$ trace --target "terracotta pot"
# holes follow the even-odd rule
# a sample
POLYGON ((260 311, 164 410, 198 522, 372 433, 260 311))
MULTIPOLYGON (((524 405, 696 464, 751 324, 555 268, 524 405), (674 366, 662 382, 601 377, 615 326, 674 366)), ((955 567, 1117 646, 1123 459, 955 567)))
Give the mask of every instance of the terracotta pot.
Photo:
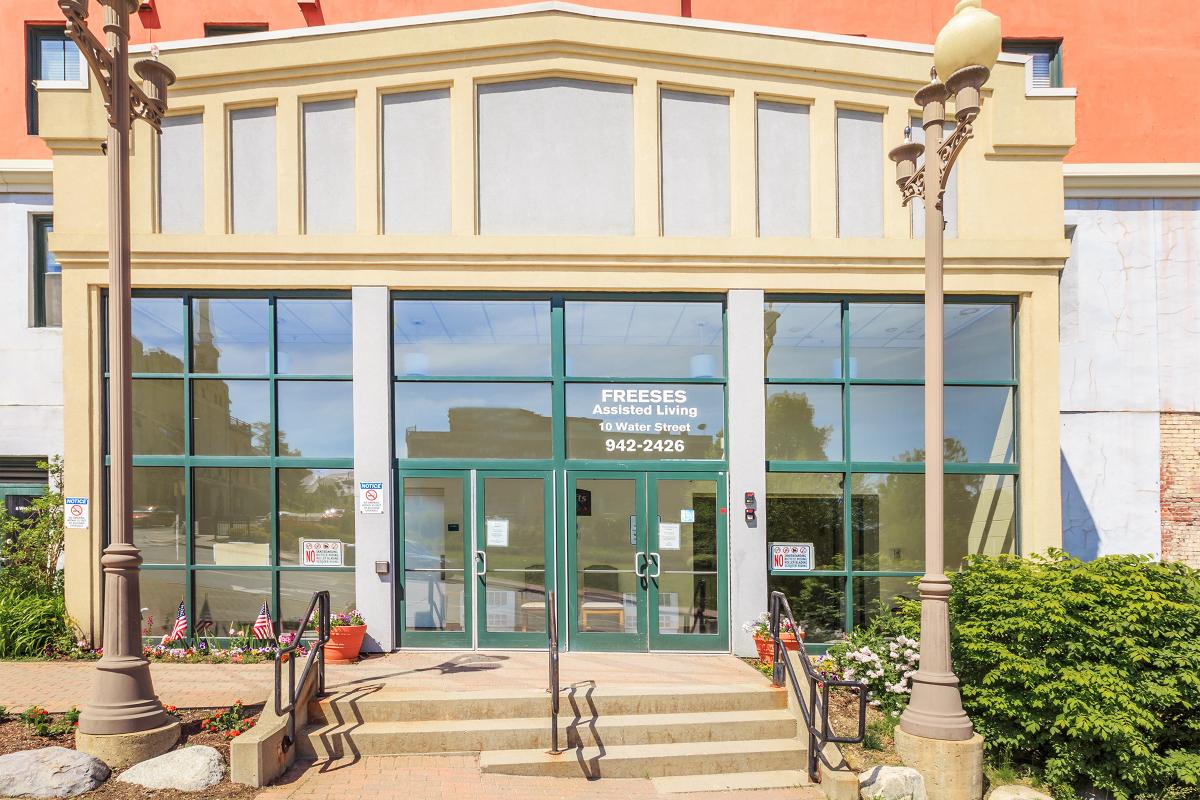
POLYGON ((326 663, 353 663, 358 657, 367 626, 365 624, 354 626, 339 626, 330 628, 330 640, 324 647, 326 663))
MULTIPOLYGON (((757 637, 754 638, 760 661, 764 663, 770 663, 773 659, 773 642, 769 636, 757 637)), ((781 633, 781 640, 786 650, 795 652, 799 651, 803 638, 803 634, 798 638, 794 633, 781 633)))

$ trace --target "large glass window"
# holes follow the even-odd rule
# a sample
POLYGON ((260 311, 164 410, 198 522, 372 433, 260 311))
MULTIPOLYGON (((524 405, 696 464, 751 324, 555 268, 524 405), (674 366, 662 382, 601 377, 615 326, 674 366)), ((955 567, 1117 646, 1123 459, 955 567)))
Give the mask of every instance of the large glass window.
MULTIPOLYGON (((810 643, 823 643, 891 608, 900 596, 916 596, 911 583, 924 570, 924 316, 920 301, 814 298, 810 300, 772 299, 765 306, 767 456, 769 468, 766 507, 769 541, 812 545, 812 569, 772 571, 769 586, 787 592, 798 620, 807 620, 810 643)), ((1017 383, 1014 364, 1014 304, 1006 300, 951 300, 945 307, 945 569, 957 569, 968 554, 1017 553, 1015 418, 1017 383)))
POLYGON ((275 620, 293 628, 315 590, 331 589, 336 609, 354 604, 353 413, 351 371, 351 300, 346 296, 261 295, 245 296, 152 293, 133 297, 131 318, 134 422, 134 538, 143 555, 143 629, 156 639, 171 629, 180 601, 185 602, 193 636, 226 636, 249 629, 265 601, 275 620))

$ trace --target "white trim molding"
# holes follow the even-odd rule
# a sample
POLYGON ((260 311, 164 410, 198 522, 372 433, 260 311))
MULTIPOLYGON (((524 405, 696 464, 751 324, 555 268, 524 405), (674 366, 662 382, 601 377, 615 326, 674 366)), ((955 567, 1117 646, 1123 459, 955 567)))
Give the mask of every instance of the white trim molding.
POLYGON ((1076 164, 1068 163, 1063 165, 1065 197, 1070 198, 1139 198, 1200 197, 1200 163, 1098 163, 1076 164))
POLYGON ((0 194, 50 194, 52 190, 52 161, 48 159, 0 159, 0 194))

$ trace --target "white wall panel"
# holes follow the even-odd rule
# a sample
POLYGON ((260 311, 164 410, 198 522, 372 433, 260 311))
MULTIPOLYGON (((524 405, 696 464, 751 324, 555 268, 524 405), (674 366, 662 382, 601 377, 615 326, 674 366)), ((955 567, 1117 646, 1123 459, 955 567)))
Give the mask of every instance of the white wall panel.
POLYGON ((844 238, 878 238, 883 236, 883 114, 842 109, 837 112, 838 223, 838 236, 844 238))
POLYGON ((448 88, 426 91, 389 94, 382 98, 382 148, 384 232, 388 234, 442 234, 451 232, 451 212, 450 98, 448 88))
POLYGON ((277 182, 276 123, 274 107, 231 110, 229 116, 230 128, 231 214, 233 233, 258 234, 274 233, 277 228, 277 182))
POLYGON ((811 168, 810 117, 808 107, 801 104, 760 101, 757 105, 757 160, 759 234, 764 237, 777 236, 808 237, 811 229, 811 168))
POLYGON ((660 102, 662 206, 662 231, 666 236, 728 236, 730 232, 730 142, 728 97, 676 91, 662 90, 660 102))
POLYGON ((478 93, 478 156, 479 230, 484 234, 631 235, 634 223, 633 163, 633 99, 631 86, 557 78, 548 78, 480 86, 478 93))
POLYGON ((354 102, 351 98, 305 103, 303 107, 305 232, 311 234, 332 234, 353 233, 356 227, 354 102))
POLYGON ((203 231, 204 190, 203 183, 203 115, 192 114, 165 118, 162 122, 162 133, 159 139, 159 186, 160 232, 165 233, 199 233, 203 231))

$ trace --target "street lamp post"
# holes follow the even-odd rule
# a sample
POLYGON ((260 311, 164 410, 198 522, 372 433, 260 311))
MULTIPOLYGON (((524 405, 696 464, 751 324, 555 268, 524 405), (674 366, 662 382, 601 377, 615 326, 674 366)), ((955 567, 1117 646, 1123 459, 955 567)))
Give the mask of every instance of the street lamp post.
POLYGON ((148 663, 142 655, 139 574, 142 559, 132 537, 132 425, 130 353, 130 143, 132 122, 141 117, 158 132, 166 106, 167 87, 176 79, 172 71, 156 59, 139 61, 133 68, 142 81, 137 84, 129 76, 129 17, 139 6, 138 0, 102 0, 107 47, 87 27, 89 0, 57 0, 66 21, 66 32, 79 48, 98 83, 106 106, 109 125, 106 149, 108 168, 109 341, 110 541, 100 560, 104 573, 102 658, 98 662, 92 698, 79 716, 78 747, 103 758, 112 765, 135 762, 168 750, 178 738, 178 723, 167 716, 154 691, 148 663))
POLYGON ((924 304, 925 374, 925 573, 918 586, 921 599, 921 659, 919 669, 912 677, 912 696, 899 724, 902 731, 919 738, 959 743, 973 738, 973 725, 963 709, 959 685, 951 664, 948 601, 951 587, 944 570, 944 425, 943 408, 944 376, 943 197, 951 168, 967 141, 973 136, 973 125, 980 111, 981 89, 994 65, 1001 46, 999 19, 981 8, 981 0, 962 0, 935 42, 935 63, 930 82, 917 92, 914 99, 921 108, 925 145, 908 140, 888 154, 897 166, 897 181, 904 203, 924 202, 925 289, 924 304), (955 103, 955 128, 943 139, 947 101, 952 96, 955 103), (920 171, 915 163, 923 151, 926 157, 920 171), (938 74, 950 76, 943 85, 938 74))

